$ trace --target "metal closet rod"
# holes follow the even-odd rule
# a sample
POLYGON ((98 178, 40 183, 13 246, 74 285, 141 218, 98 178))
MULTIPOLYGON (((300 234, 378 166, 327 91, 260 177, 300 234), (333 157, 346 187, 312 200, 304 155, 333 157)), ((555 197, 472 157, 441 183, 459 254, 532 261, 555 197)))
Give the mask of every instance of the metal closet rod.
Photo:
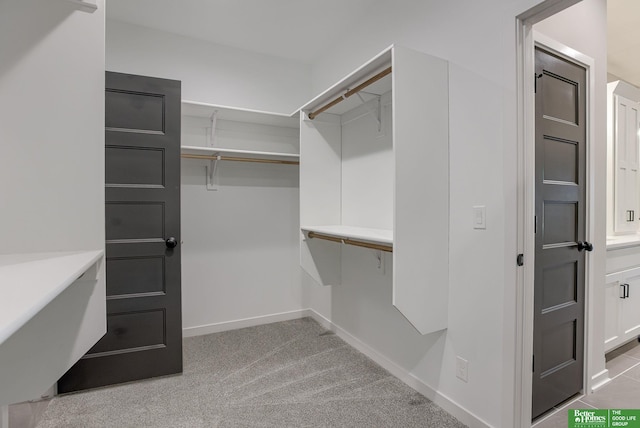
POLYGON ((299 161, 278 160, 274 159, 249 158, 241 157, 218 156, 212 155, 203 155, 185 154, 181 154, 181 158, 198 159, 214 160, 231 161, 246 162, 263 163, 278 164, 295 165, 299 165, 299 161))
POLYGON ((353 95, 359 92, 363 89, 381 79, 386 76, 392 72, 392 67, 388 67, 388 68, 379 73, 352 89, 348 90, 345 94, 340 96, 322 107, 308 114, 309 119, 312 120, 320 114, 353 95))
POLYGON ((311 231, 308 233, 308 237, 312 239, 314 238, 326 240, 339 243, 373 249, 388 252, 393 252, 393 246, 372 243, 355 240, 348 238, 341 238, 322 234, 311 231))

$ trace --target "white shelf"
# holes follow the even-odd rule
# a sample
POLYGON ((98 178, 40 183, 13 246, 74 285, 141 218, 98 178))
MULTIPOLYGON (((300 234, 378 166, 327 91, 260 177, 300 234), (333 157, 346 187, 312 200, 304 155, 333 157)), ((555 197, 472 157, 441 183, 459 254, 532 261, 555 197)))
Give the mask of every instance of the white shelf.
MULTIPOLYGON (((305 112, 313 111, 321 106, 326 104, 369 78, 377 73, 390 66, 392 61, 391 55, 392 47, 389 47, 372 59, 354 71, 298 109, 305 112)), ((389 75, 379 81, 365 88, 363 94, 366 98, 368 94, 381 95, 391 90, 392 84, 392 77, 389 75)), ((344 100, 327 111, 328 113, 340 115, 358 106, 362 102, 355 96, 344 100)))
POLYGON ((340 238, 346 238, 373 243, 386 244, 393 245, 393 230, 369 228, 339 225, 324 225, 322 226, 302 226, 301 229, 306 232, 314 232, 340 238))
POLYGON ((89 268, 102 257, 103 251, 87 251, 75 253, 48 253, 5 255, 0 255, 0 344, 3 343, 75 281, 89 268))
POLYGON ((299 128, 299 117, 295 115, 247 109, 204 103, 194 101, 182 100, 182 115, 186 116, 207 118, 211 117, 214 112, 217 112, 217 120, 223 120, 252 123, 266 125, 291 128, 299 128))
POLYGON ((233 149, 195 146, 181 146, 181 153, 184 154, 201 155, 214 156, 218 155, 223 156, 238 156, 252 158, 258 158, 280 160, 299 160, 299 154, 291 153, 273 152, 250 150, 233 149))

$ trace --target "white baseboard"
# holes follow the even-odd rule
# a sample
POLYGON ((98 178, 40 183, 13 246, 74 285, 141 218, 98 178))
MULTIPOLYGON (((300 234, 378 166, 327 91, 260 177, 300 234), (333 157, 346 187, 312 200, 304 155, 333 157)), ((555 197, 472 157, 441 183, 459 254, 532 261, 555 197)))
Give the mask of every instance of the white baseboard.
POLYGON ((445 395, 435 390, 402 367, 398 365, 345 330, 335 324, 320 314, 311 309, 308 309, 308 316, 310 316, 325 328, 333 332, 347 343, 364 354, 413 389, 417 391, 429 399, 464 424, 471 428, 490 428, 491 426, 480 418, 467 410, 445 395))
POLYGON ((609 372, 607 368, 599 373, 593 376, 592 375, 591 384, 591 391, 594 392, 598 389, 607 384, 612 380, 609 376, 609 372))
POLYGON ((311 317, 326 329, 332 331, 345 342, 364 354, 413 389, 419 392, 470 428, 490 428, 491 426, 480 418, 467 410, 445 395, 435 390, 402 367, 390 360, 382 354, 332 322, 312 309, 303 309, 294 311, 231 321, 187 328, 183 328, 183 337, 189 337, 215 333, 300 318, 311 317))
POLYGON ((190 337, 216 333, 249 327, 302 318, 310 316, 310 311, 307 309, 293 311, 280 313, 242 319, 230 321, 199 326, 183 328, 183 337, 190 337))

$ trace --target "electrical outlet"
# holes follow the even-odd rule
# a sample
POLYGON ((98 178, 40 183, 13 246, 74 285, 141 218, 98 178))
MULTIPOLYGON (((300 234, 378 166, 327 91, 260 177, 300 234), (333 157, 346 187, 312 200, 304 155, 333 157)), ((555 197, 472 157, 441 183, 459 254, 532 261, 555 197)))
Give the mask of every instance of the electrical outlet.
POLYGON ((456 376, 460 379, 465 382, 468 382, 468 361, 457 355, 456 360, 456 376))

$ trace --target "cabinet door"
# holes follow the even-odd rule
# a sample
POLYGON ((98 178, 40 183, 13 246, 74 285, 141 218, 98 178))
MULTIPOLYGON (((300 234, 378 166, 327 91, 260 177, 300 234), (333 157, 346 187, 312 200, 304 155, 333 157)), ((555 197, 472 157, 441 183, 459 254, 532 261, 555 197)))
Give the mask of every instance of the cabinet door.
POLYGON ((617 280, 609 280, 608 277, 605 286, 605 351, 607 352, 619 345, 621 343, 622 339, 620 332, 621 328, 620 326, 621 306, 623 302, 621 289, 622 289, 621 281, 617 280))
POLYGON ((633 271, 634 275, 626 277, 625 282, 628 286, 627 298, 621 299, 622 303, 621 320, 621 326, 620 333, 623 337, 622 340, 625 341, 634 337, 640 335, 640 269, 634 269, 633 271))
POLYGON ((639 104, 617 94, 615 100, 615 112, 614 116, 615 128, 615 231, 632 233, 637 230, 639 212, 638 207, 639 176, 638 172, 639 162, 639 123, 640 119, 639 104))

